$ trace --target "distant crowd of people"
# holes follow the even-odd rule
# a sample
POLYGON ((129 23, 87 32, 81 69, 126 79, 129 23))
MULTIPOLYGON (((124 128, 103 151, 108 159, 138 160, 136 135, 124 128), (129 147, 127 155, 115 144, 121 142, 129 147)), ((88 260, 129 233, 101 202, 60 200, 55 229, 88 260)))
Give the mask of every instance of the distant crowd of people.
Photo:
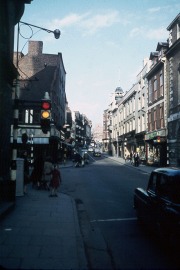
POLYGON ((138 152, 133 152, 135 153, 131 152, 130 155, 126 156, 128 157, 125 156, 125 161, 127 161, 127 160, 131 162, 131 164, 135 166, 136 167, 138 167, 140 163, 140 160, 138 152))

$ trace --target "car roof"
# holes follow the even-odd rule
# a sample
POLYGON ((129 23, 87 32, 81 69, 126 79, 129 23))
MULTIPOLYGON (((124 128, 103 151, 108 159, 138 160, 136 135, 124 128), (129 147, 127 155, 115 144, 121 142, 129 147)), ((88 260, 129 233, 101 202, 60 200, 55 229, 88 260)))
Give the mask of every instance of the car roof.
POLYGON ((152 171, 155 172, 165 174, 171 176, 177 176, 175 175, 180 176, 180 169, 175 167, 165 167, 163 168, 159 168, 152 171))

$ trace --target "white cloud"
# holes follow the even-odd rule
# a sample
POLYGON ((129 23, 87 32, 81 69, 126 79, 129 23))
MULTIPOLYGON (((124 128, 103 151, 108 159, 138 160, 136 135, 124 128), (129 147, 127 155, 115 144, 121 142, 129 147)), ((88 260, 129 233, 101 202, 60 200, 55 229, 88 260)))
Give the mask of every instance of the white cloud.
POLYGON ((166 29, 162 27, 154 29, 152 29, 148 30, 145 34, 148 39, 155 40, 159 40, 161 41, 165 39, 165 41, 168 37, 168 34, 166 29))
POLYGON ((127 19, 124 20, 120 19, 119 12, 117 11, 107 11, 106 13, 98 14, 93 15, 92 12, 87 12, 83 14, 72 13, 62 19, 55 19, 48 24, 48 27, 51 29, 60 28, 62 32, 64 27, 65 30, 65 28, 75 26, 80 29, 83 30, 84 34, 93 34, 97 32, 99 30, 108 27, 112 26, 112 25, 121 21, 122 24, 126 24, 128 23, 127 19))
POLYGON ((153 8, 149 8, 148 11, 150 13, 155 13, 162 9, 162 7, 155 7, 153 8))
POLYGON ((108 12, 104 14, 98 14, 90 18, 84 20, 82 25, 81 25, 88 33, 92 34, 96 32, 100 29, 112 26, 114 24, 120 21, 119 18, 119 13, 116 11, 111 11, 113 12, 108 12))
POLYGON ((168 37, 168 34, 166 28, 162 27, 153 29, 147 29, 139 27, 140 28, 136 27, 131 30, 129 35, 131 39, 132 38, 137 37, 138 39, 138 37, 142 38, 142 35, 144 39, 145 38, 152 40, 161 40, 165 39, 165 41, 168 37))
POLYGON ((69 15, 60 20, 56 19, 52 22, 57 25, 59 24, 62 27, 67 27, 80 23, 82 20, 83 22, 83 19, 87 17, 89 13, 85 13, 81 15, 73 13, 69 15))
POLYGON ((138 27, 134 28, 130 31, 130 34, 129 34, 131 38, 132 38, 142 35, 143 31, 143 29, 138 27))

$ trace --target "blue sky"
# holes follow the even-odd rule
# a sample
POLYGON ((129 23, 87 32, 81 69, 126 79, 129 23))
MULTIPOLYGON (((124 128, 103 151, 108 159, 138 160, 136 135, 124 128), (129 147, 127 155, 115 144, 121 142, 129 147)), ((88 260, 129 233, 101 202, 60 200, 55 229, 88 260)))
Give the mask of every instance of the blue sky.
MULTIPOLYGON (((142 68, 144 58, 149 57, 151 51, 155 51, 158 41, 167 41, 168 35, 167 27, 178 14, 180 11, 180 0, 72 0, 33 0, 30 5, 25 5, 25 11, 21 20, 33 24, 49 29, 53 30, 57 28, 61 30, 61 37, 57 41, 52 35, 42 31, 38 31, 34 28, 34 34, 31 40, 43 40, 43 53, 49 53, 56 54, 61 51, 65 68, 67 73, 66 78, 66 93, 69 105, 72 110, 77 110, 86 115, 93 123, 93 128, 98 124, 102 124, 103 111, 107 108, 110 100, 111 93, 115 91, 116 87, 121 86, 124 91, 128 91, 136 81, 136 76, 142 68)), ((19 51, 23 49, 23 53, 27 53, 27 47, 26 40, 20 37, 19 51)), ((31 32, 28 26, 21 26, 21 33, 28 38, 31 32)))

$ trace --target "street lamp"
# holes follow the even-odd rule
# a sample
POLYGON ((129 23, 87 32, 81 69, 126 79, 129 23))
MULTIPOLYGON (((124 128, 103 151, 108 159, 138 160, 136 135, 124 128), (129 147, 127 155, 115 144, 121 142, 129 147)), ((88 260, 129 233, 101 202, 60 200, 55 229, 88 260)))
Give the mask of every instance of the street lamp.
MULTIPOLYGON (((19 108, 19 84, 19 74, 16 79, 15 87, 14 92, 14 106, 13 125, 13 143, 12 152, 11 171, 11 180, 15 181, 16 179, 16 171, 17 167, 16 163, 17 155, 17 146, 18 128, 19 108)), ((35 34, 33 31, 32 27, 37 28, 41 30, 45 31, 49 33, 53 33, 55 38, 58 39, 59 39, 61 33, 59 29, 55 29, 54 31, 41 27, 35 25, 20 21, 18 24, 17 41, 17 55, 16 64, 17 72, 19 69, 19 54, 18 56, 19 50, 19 36, 21 35, 22 38, 26 39, 20 32, 20 25, 19 23, 29 26, 31 29, 32 33, 28 40, 35 34)))
POLYGON ((31 24, 24 22, 20 21, 20 23, 28 26, 31 27, 31 26, 45 31, 49 33, 53 33, 55 38, 58 39, 59 39, 61 33, 59 29, 55 29, 54 31, 44 28, 31 24))

